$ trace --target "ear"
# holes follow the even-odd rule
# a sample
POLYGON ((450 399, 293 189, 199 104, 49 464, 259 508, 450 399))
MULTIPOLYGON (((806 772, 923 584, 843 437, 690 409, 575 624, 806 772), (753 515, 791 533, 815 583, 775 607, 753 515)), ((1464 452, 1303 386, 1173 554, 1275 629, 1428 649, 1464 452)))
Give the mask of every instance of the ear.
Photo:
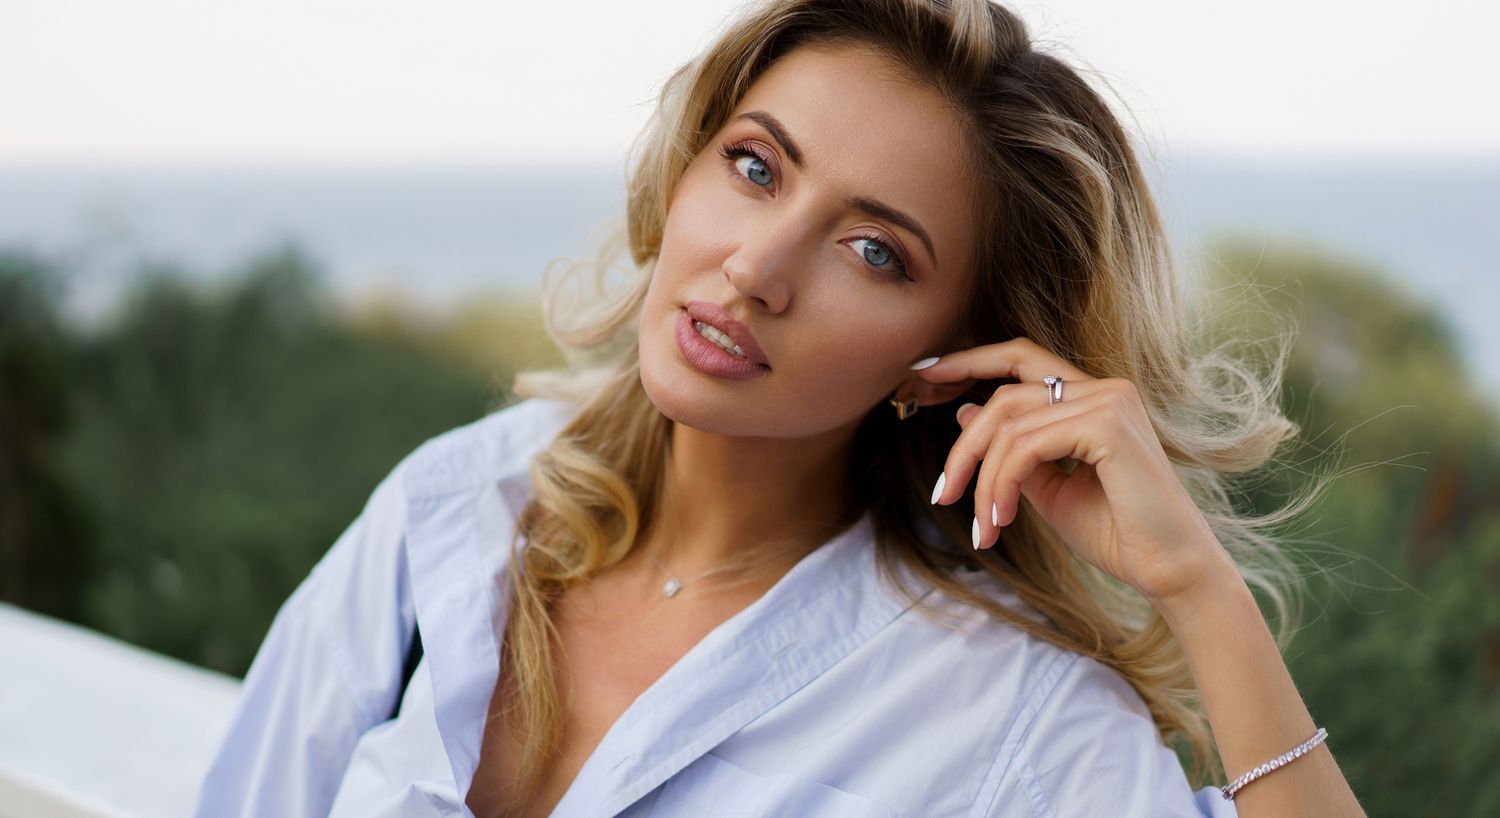
POLYGON ((973 379, 944 383, 932 383, 923 379, 917 373, 903 379, 890 397, 902 400, 908 400, 915 396, 918 402, 919 409, 946 404, 970 390, 977 381, 973 379))
MULTIPOLYGON (((900 381, 891 397, 901 400, 917 399, 919 409, 932 406, 939 406, 949 403, 970 390, 977 381, 971 378, 949 383, 932 383, 916 372, 912 372, 900 381)), ((949 347, 954 350, 965 349, 972 345, 971 339, 965 338, 949 347)))

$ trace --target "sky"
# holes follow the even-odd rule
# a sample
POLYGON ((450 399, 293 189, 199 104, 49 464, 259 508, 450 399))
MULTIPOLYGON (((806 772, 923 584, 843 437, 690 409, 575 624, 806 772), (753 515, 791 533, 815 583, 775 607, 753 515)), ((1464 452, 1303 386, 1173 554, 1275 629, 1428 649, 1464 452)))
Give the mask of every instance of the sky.
MULTIPOLYGON (((497 2, 396 3, 389 0, 135 0, 0 0, 0 165, 257 163, 334 165, 611 162, 623 158, 669 72, 704 46, 740 3, 717 0, 545 3, 497 2)), ((1500 153, 1500 105, 1495 104, 1494 81, 1500 74, 1489 37, 1500 21, 1497 4, 1432 0, 1426 3, 1271 0, 1235 4, 1178 0, 1027 0, 1012 3, 1042 47, 1089 71, 1143 140, 1170 148, 1246 155, 1287 154, 1495 156, 1500 153)))

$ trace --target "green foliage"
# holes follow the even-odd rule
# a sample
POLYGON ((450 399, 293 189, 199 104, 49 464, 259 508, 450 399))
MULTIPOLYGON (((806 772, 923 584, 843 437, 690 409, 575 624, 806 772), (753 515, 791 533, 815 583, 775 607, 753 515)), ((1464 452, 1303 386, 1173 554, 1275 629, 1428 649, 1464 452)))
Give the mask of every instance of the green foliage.
POLYGON ((1211 337, 1263 338, 1296 325, 1296 342, 1283 385, 1283 407, 1303 427, 1307 444, 1284 455, 1288 467, 1244 492, 1250 506, 1263 513, 1283 503, 1288 492, 1315 473, 1337 474, 1322 500, 1288 534, 1289 546, 1307 570, 1303 624, 1287 653, 1288 665, 1316 721, 1330 730, 1329 745, 1369 815, 1500 815, 1500 793, 1491 783, 1500 764, 1500 488, 1495 477, 1500 434, 1494 407, 1475 388, 1451 326, 1437 308, 1398 286, 1380 269, 1310 248, 1225 239, 1211 255, 1219 261, 1210 276, 1216 320, 1206 329, 1211 337), (1247 303, 1237 292, 1246 286, 1261 297, 1247 303))
POLYGON ((282 248, 252 262, 226 291, 196 291, 172 268, 150 269, 116 324, 99 334, 73 342, 67 376, 77 420, 61 460, 100 522, 100 572, 88 581, 83 623, 155 650, 229 673, 243 675, 279 606, 360 510, 377 481, 423 439, 482 415, 497 397, 479 375, 435 361, 411 347, 351 332, 335 319, 319 291, 315 271, 294 248, 282 248))
POLYGON ((87 588, 94 575, 96 556, 94 522, 80 493, 58 472, 57 449, 69 430, 71 402, 65 375, 66 340, 56 318, 57 278, 46 261, 26 253, 0 253, 0 599, 60 618, 77 619, 82 615, 87 588))

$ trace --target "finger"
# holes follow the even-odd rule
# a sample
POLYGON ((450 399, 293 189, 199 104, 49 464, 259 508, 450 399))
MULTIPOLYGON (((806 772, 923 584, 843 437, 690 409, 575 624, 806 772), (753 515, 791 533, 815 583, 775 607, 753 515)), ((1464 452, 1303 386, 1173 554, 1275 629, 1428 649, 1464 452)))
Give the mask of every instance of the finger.
MULTIPOLYGON (((1093 394, 1050 405, 1046 405, 1002 419, 995 425, 988 449, 982 459, 974 490, 975 516, 980 526, 980 547, 985 548, 993 543, 1006 517, 1001 516, 1000 497, 995 491, 996 477, 1007 460, 1017 438, 1041 427, 1096 409, 1100 400, 1093 394)), ((1058 467, 1049 463, 1038 467, 1061 471, 1058 467)))
MULTIPOLYGON (((1029 497, 1036 497, 1038 492, 1050 482, 1055 479, 1069 477, 1067 473, 1054 462, 1048 461, 1040 464, 1022 484, 1024 494, 1029 497)), ((981 541, 978 549, 985 549, 992 548, 999 539, 1000 532, 1006 527, 1014 524, 1018 511, 1012 514, 1012 519, 995 527, 993 535, 993 540, 981 541)), ((994 515, 998 516, 998 502, 992 500, 990 506, 994 515)))
POLYGON ((1025 382, 1038 381, 1048 375, 1059 375, 1066 381, 1079 381, 1090 379, 1090 375, 1024 335, 1003 342, 988 344, 957 351, 940 357, 936 364, 915 371, 930 382, 945 383, 967 379, 996 379, 1007 378, 1025 382))
MULTIPOLYGON (((972 476, 989 449, 996 425, 1005 419, 1047 405, 1047 387, 1043 382, 1004 384, 1000 385, 976 414, 973 409, 960 418, 961 431, 951 448, 941 477, 943 484, 934 501, 936 505, 945 505, 961 497, 972 476)), ((1107 389, 1108 383, 1097 378, 1077 381, 1063 403, 1069 403, 1107 389)))
MULTIPOLYGON (((1003 384, 996 388, 984 405, 968 402, 961 405, 955 410, 955 418, 961 429, 966 429, 981 410, 987 409, 1000 412, 1003 417, 1047 405, 1048 393, 1046 385, 1040 382, 1027 383, 1003 384)), ((1096 393, 1113 385, 1110 379, 1088 379, 1069 383, 1065 396, 1069 400, 1096 393)))
POLYGON ((1041 464, 1065 458, 1072 458, 1096 466, 1106 454, 1105 443, 1097 438, 1097 408, 1037 427, 1016 437, 997 468, 991 489, 1002 526, 1011 524, 1015 520, 1022 485, 1041 464))

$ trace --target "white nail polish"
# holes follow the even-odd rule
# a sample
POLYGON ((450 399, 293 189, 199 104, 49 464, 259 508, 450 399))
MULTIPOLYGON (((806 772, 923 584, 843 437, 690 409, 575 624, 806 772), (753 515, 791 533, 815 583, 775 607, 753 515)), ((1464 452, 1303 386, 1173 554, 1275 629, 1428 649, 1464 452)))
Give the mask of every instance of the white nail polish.
POLYGON ((913 370, 917 370, 924 369, 935 364, 940 360, 940 356, 935 356, 933 357, 925 358, 913 364, 910 368, 913 370))
POLYGON ((945 483, 946 473, 944 471, 939 478, 932 493, 930 504, 936 504, 943 490, 945 483))
POLYGON ((992 514, 991 512, 992 525, 998 526, 998 512, 997 503, 992 503, 992 514))
POLYGON ((980 527, 976 516, 973 518, 972 531, 973 548, 978 551, 980 539, 980 527))

